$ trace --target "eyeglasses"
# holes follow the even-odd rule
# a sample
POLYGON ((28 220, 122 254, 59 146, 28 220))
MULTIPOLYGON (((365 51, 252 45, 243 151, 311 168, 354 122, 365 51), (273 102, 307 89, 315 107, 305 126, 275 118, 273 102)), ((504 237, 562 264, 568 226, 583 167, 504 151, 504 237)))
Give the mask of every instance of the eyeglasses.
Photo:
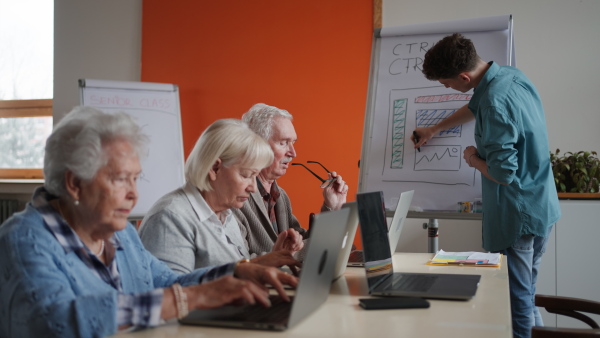
MULTIPOLYGON (((302 163, 290 163, 293 165, 299 165, 303 167, 307 170, 322 182, 322 183, 319 188, 326 188, 330 186, 331 186, 335 179, 334 178, 324 179, 322 178, 302 163)), ((315 163, 321 166, 327 173, 331 173, 330 172, 325 166, 320 163, 316 161, 307 161, 307 163, 315 163)))

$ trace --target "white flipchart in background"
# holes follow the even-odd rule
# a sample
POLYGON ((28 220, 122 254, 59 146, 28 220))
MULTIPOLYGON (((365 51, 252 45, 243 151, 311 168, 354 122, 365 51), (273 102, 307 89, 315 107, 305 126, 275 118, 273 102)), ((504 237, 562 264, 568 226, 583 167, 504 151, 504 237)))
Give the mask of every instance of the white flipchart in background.
POLYGON ((132 116, 142 129, 150 138, 149 153, 141 162, 142 168, 142 176, 138 182, 139 200, 131 214, 132 217, 143 217, 157 199, 165 194, 181 186, 185 181, 183 168, 184 160, 178 86, 171 84, 120 81, 115 81, 80 79, 79 83, 81 104, 95 107, 107 113, 124 112, 132 116))

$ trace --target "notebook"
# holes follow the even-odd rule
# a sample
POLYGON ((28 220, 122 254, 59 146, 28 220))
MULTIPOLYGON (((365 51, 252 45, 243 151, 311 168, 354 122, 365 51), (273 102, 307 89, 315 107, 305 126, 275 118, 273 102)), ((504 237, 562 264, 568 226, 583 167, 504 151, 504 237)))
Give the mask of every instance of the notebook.
MULTIPOLYGON (((399 200, 390 226, 388 232, 390 249, 391 253, 395 253, 402 228, 412 201, 414 190, 402 192, 399 200)), ((348 254, 347 266, 364 266, 364 254, 362 250, 354 250, 348 254)), ((356 223, 353 231, 355 231, 358 224, 358 214, 356 210, 356 223)), ((352 235, 352 242, 354 238, 354 235, 352 235)))
POLYGON ((186 317, 179 320, 181 324, 228 327, 265 330, 282 331, 294 326, 316 310, 326 300, 329 293, 335 265, 339 255, 339 249, 343 239, 350 210, 348 208, 322 213, 317 215, 312 226, 312 231, 298 285, 292 301, 288 303, 280 300, 278 296, 271 296, 272 307, 266 309, 260 305, 248 306, 226 306, 215 309, 193 310, 186 317))
POLYGON ((389 243, 384 204, 383 193, 380 191, 357 194, 358 209, 365 263, 365 268, 370 295, 383 296, 407 296, 429 298, 459 300, 467 300, 473 297, 476 293, 481 276, 468 274, 403 273, 399 272, 394 273, 392 261, 392 255, 389 245, 382 245, 389 243))

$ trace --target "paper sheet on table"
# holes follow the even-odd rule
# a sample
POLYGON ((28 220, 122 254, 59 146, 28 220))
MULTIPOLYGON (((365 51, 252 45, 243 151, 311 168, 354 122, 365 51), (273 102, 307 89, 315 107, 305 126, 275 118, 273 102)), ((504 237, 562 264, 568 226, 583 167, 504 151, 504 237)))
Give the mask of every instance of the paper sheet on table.
POLYGON ((487 266, 498 266, 501 262, 501 254, 497 253, 471 252, 473 251, 465 252, 446 252, 443 250, 439 250, 432 260, 427 264, 451 264, 464 265, 487 266))

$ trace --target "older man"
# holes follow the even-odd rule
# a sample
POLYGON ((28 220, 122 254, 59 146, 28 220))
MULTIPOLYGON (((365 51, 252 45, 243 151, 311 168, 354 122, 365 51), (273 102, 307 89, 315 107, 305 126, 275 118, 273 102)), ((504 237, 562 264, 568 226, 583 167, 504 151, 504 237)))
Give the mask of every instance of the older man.
MULTIPOLYGON (((290 199, 284 190, 278 186, 276 180, 285 174, 292 160, 297 155, 294 146, 297 136, 292 121, 292 115, 287 111, 261 103, 257 103, 241 118, 258 134, 268 141, 275 155, 273 163, 261 171, 257 179, 258 190, 252 193, 251 196, 241 209, 233 210, 239 222, 240 228, 250 253, 260 254, 271 251, 279 233, 288 229, 295 229, 297 233, 292 232, 288 241, 297 243, 298 247, 302 247, 302 239, 306 239, 308 235, 307 231, 301 227, 297 218, 293 215, 290 199)), ((331 172, 328 177, 334 179, 334 183, 323 190, 324 202, 320 211, 338 210, 345 203, 348 187, 337 172, 331 172)))

